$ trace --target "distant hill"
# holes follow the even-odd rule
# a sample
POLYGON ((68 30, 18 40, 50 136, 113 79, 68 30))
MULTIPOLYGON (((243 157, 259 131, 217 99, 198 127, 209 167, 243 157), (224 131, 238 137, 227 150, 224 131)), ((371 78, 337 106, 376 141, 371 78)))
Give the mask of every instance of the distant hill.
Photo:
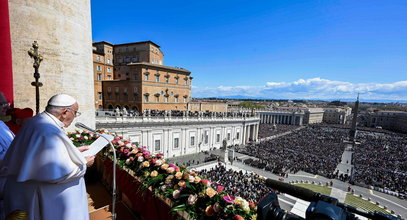
MULTIPOLYGON (((274 97, 266 97, 268 98, 262 97, 255 97, 236 95, 238 96, 228 96, 208 97, 205 98, 201 97, 197 99, 225 99, 246 100, 254 100, 258 101, 265 100, 270 101, 272 100, 279 101, 294 100, 292 99, 282 99, 274 97)), ((331 99, 297 99, 297 101, 325 101, 330 102, 334 101, 349 102, 355 102, 357 98, 353 99, 343 99, 333 98, 331 99)), ((378 100, 364 99, 360 99, 360 102, 377 103, 407 103, 407 100, 378 100)))

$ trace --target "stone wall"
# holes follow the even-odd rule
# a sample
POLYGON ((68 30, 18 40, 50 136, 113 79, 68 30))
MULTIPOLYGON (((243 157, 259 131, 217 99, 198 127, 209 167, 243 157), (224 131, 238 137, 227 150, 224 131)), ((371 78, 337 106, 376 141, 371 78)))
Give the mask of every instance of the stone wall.
POLYGON ((71 0, 67 1, 61 0, 9 0, 10 24, 12 48, 14 87, 14 94, 15 106, 20 108, 29 107, 35 111, 35 88, 29 84, 34 81, 33 74, 34 70, 32 66, 33 60, 28 56, 27 51, 32 45, 33 41, 37 41, 39 45, 39 49, 44 59, 41 64, 39 71, 41 75, 40 81, 45 85, 40 90, 40 111, 44 110, 47 100, 53 95, 59 93, 66 93, 71 95, 77 99, 80 106, 79 111, 83 113, 77 120, 93 126, 95 125, 94 90, 92 62, 92 48, 90 0, 71 0))

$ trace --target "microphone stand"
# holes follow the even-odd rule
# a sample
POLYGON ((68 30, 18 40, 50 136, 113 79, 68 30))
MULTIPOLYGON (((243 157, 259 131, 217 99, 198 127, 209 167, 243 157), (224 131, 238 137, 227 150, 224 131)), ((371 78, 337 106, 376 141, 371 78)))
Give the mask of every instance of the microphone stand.
POLYGON ((116 220, 116 214, 115 210, 116 204, 116 163, 117 165, 116 153, 115 149, 111 142, 105 137, 101 134, 97 132, 94 133, 98 134, 101 138, 102 137, 109 142, 110 147, 112 148, 113 154, 113 174, 112 199, 112 220, 116 220))
POLYGON ((75 126, 89 131, 102 137, 109 142, 110 147, 112 148, 113 154, 113 173, 112 200, 112 220, 116 220, 116 163, 117 165, 116 153, 115 149, 111 141, 108 139, 102 134, 86 126, 81 123, 76 123, 75 126))

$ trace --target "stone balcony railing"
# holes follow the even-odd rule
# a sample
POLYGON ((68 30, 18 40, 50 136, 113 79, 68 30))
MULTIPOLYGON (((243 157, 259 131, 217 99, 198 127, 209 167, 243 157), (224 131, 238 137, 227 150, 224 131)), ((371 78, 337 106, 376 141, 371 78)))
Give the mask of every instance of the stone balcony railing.
POLYGON ((169 116, 96 116, 96 124, 123 123, 163 123, 167 122, 176 123, 200 123, 204 122, 209 123, 234 122, 238 122, 245 121, 249 122, 260 120, 260 116, 253 116, 245 117, 247 116, 235 117, 193 117, 183 116, 179 117, 169 116))

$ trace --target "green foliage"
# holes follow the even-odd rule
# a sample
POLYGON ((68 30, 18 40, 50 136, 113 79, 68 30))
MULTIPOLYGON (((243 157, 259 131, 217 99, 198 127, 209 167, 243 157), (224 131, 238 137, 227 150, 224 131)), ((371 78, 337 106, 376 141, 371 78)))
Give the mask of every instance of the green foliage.
POLYGON ((264 107, 263 106, 258 104, 255 104, 251 102, 247 101, 243 102, 242 102, 238 105, 245 108, 255 109, 259 109, 264 107))
POLYGON ((364 199, 348 193, 346 196, 345 203, 349 205, 363 209, 372 212, 377 211, 387 214, 389 213, 384 209, 373 203, 364 199))
POLYGON ((333 189, 330 188, 325 186, 321 186, 312 184, 296 184, 294 185, 298 186, 308 189, 312 190, 312 191, 326 195, 330 195, 331 194, 331 190, 333 189))

